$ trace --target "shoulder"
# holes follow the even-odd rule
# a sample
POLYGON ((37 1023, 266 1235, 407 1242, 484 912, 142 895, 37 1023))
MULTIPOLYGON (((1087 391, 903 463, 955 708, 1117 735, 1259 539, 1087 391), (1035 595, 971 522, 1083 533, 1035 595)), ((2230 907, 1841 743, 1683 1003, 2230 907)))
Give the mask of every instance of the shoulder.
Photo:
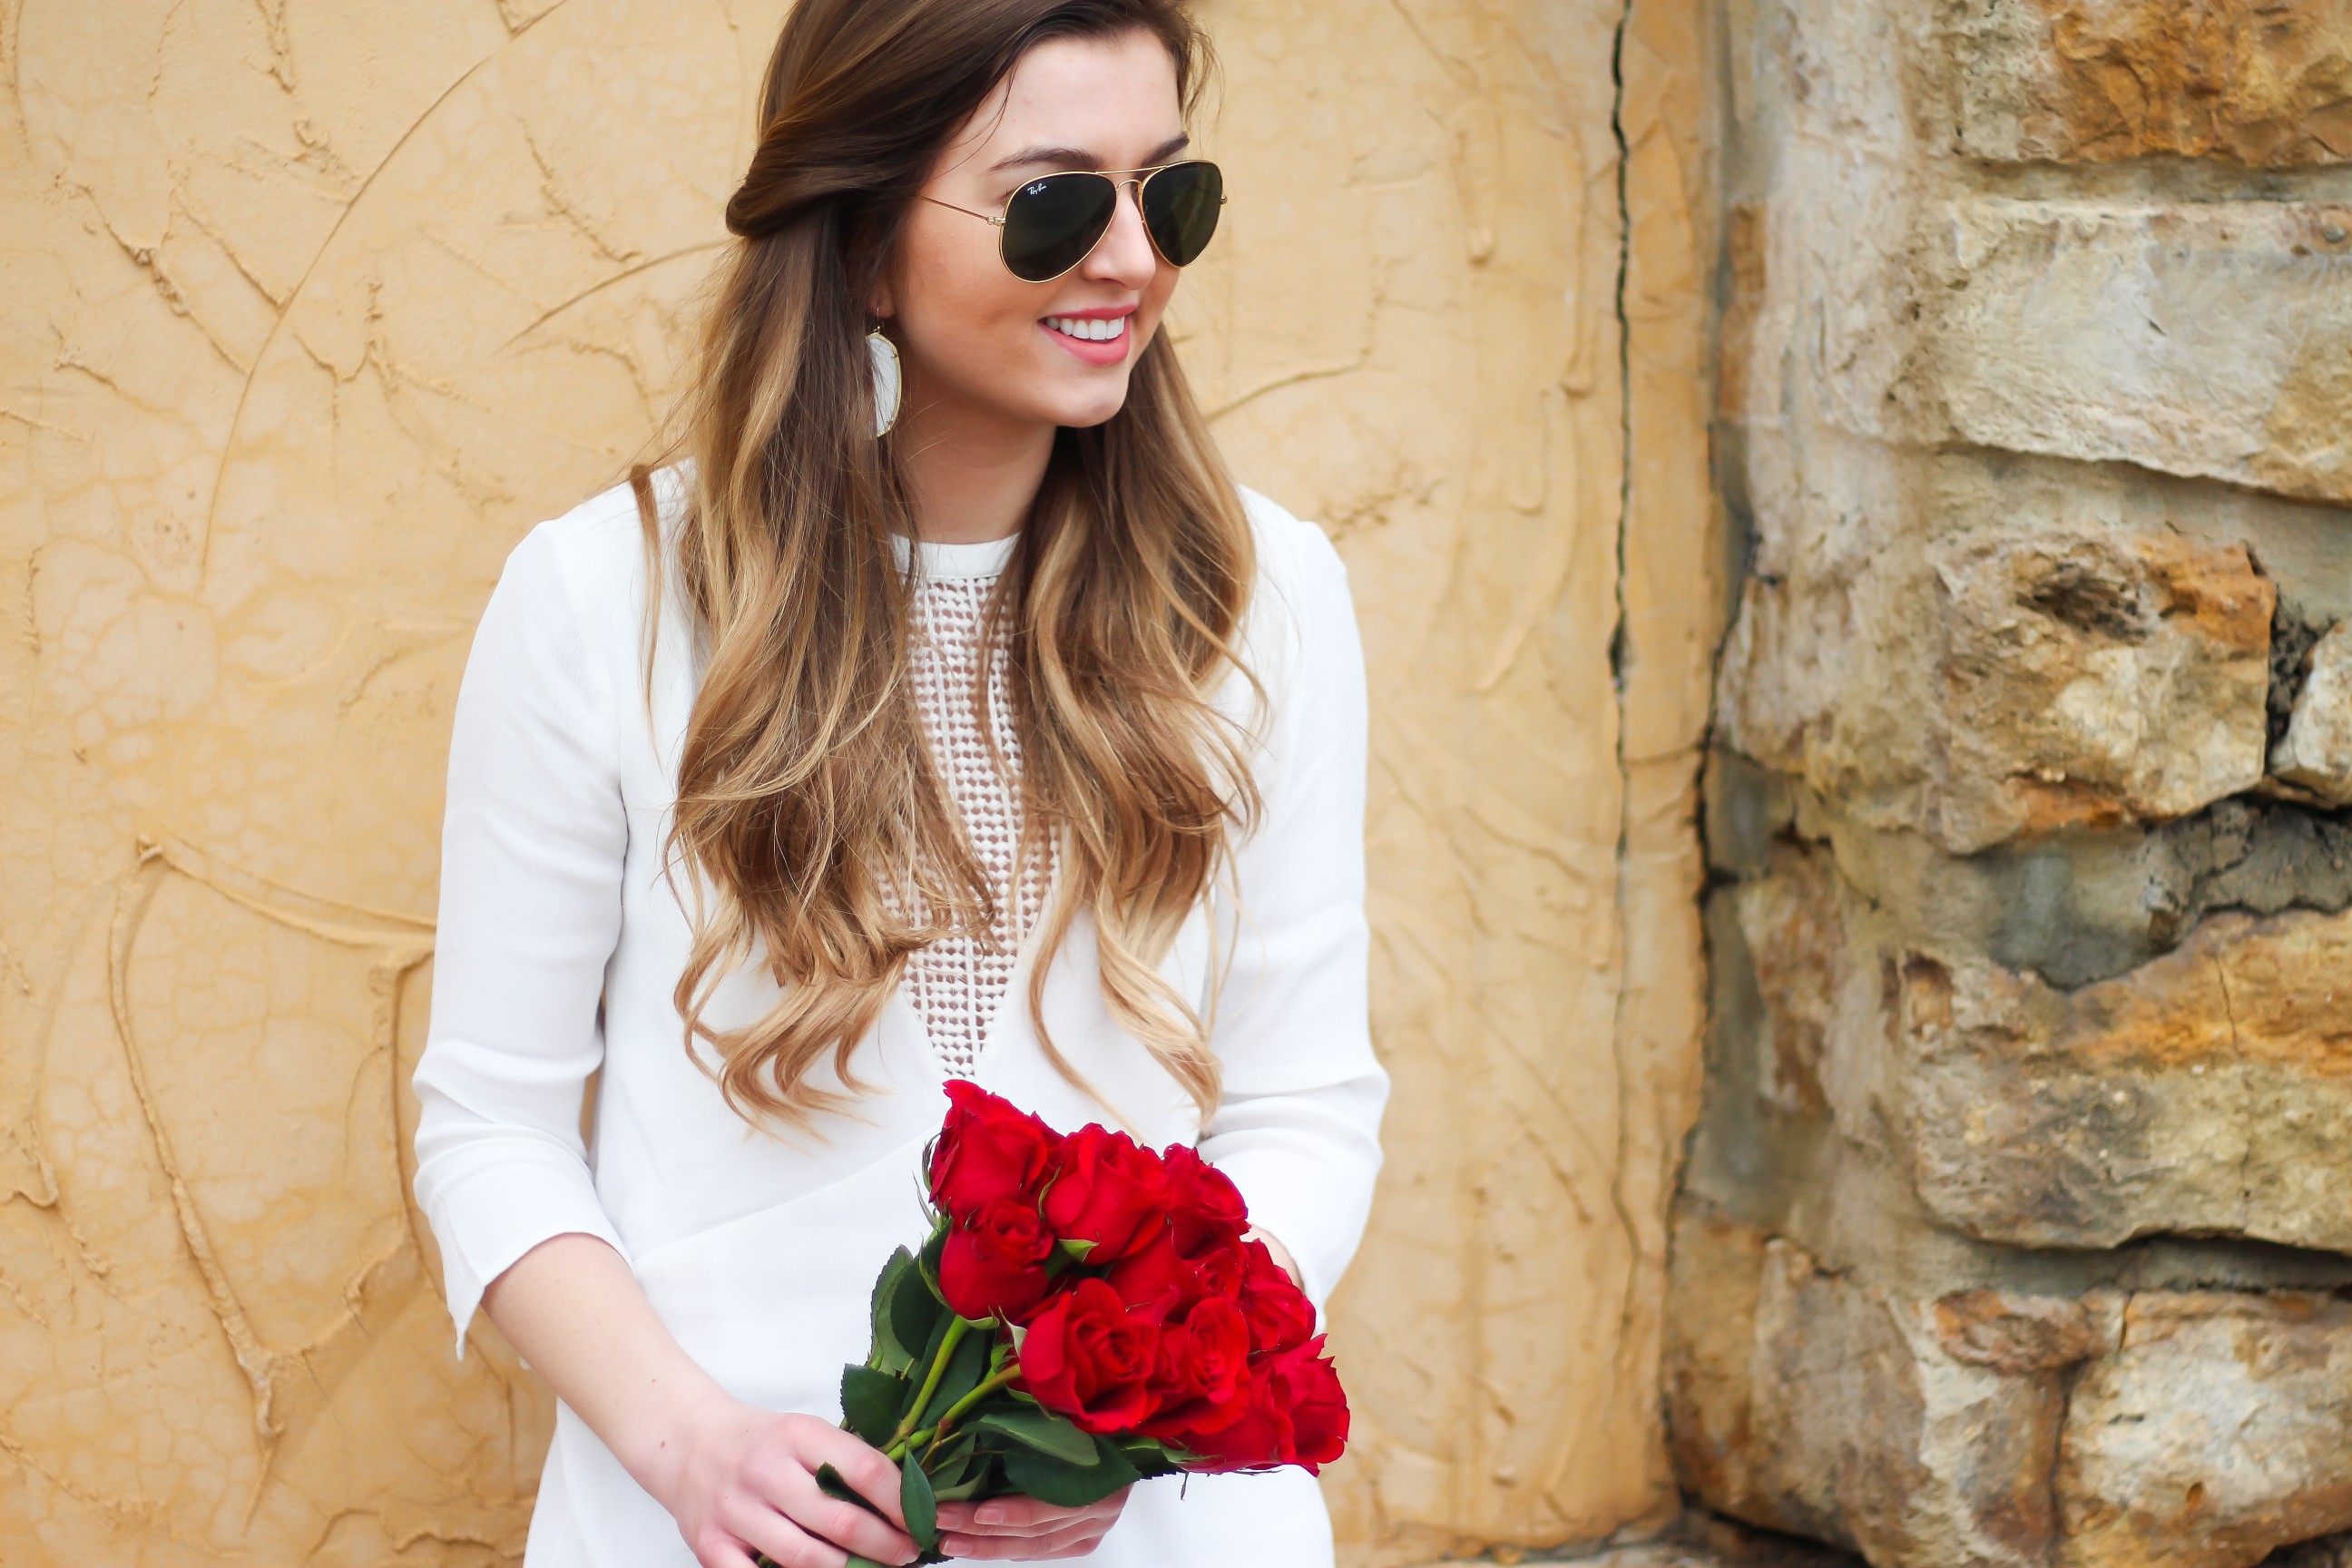
POLYGON ((1261 492, 1237 486, 1252 530, 1257 555, 1257 578, 1248 615, 1249 640, 1259 658, 1282 658, 1298 644, 1316 645, 1342 634, 1353 636, 1353 612, 1343 560, 1320 527, 1302 519, 1261 492))
POLYGON ((1298 517, 1273 499, 1244 485, 1237 487, 1259 555, 1259 573, 1262 584, 1281 588, 1345 582, 1345 566, 1322 528, 1298 517))
MULTIPOLYGON (((631 629, 642 607, 646 573, 645 544, 637 500, 625 479, 603 489, 565 511, 535 524, 513 548, 502 570, 500 592, 530 595, 551 610, 562 608, 578 620, 583 633, 593 637, 631 629)), ((650 479, 666 531, 681 511, 685 489, 680 464, 656 469, 650 479)))

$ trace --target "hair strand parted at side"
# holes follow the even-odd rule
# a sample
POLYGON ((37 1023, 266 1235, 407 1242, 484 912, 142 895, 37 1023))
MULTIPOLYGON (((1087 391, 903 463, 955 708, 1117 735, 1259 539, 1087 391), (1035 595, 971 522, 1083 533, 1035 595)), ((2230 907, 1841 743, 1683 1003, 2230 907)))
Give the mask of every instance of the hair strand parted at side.
MULTIPOLYGON (((1205 67, 1207 46, 1177 0, 802 0, 783 26, 763 82, 760 142, 726 216, 738 241, 719 266, 685 398, 662 451, 630 471, 648 547, 650 638, 669 571, 704 657, 663 864, 687 864, 692 945, 674 994, 688 1047, 740 1112, 804 1127, 863 1090, 851 1060, 916 949, 958 930, 986 937, 994 915, 987 883, 927 755, 908 680, 909 586, 889 539, 914 527, 887 442, 874 439, 863 308, 935 155, 1028 47, 1048 37, 1150 30, 1170 47, 1188 110, 1205 67), (721 978, 759 951, 782 989, 773 1008, 748 1026, 720 1030, 703 1016, 721 978), (670 550, 646 476, 680 453, 695 459, 670 550), (840 1092, 810 1079, 828 1054, 840 1092)), ((1050 961, 1082 910, 1093 918, 1106 1004, 1208 1113, 1221 1085, 1202 1018, 1157 971, 1189 911, 1229 869, 1231 844, 1259 811, 1244 737, 1208 700, 1213 687, 1240 666, 1235 646, 1256 567, 1248 521, 1164 337, 1139 355, 1124 408, 1099 427, 1064 430, 990 612, 1009 637, 1028 853, 1054 845, 1056 882, 1031 968, 1026 1000, 1045 1052, 1067 1079, 1088 1087, 1044 1028, 1042 991, 1050 961)))

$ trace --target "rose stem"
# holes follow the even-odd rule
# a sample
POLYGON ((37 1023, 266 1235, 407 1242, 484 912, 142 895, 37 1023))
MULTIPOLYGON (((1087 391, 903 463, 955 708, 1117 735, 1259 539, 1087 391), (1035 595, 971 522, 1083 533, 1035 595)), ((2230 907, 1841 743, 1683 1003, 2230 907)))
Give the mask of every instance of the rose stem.
POLYGON ((931 1441, 923 1457, 926 1462, 945 1439, 952 1424, 988 1394, 1007 1384, 1019 1375, 1020 1368, 1016 1363, 989 1376, 965 1396, 949 1407, 933 1426, 931 1441))
POLYGON ((958 1314, 949 1327, 914 1403, 894 1435, 894 1441, 907 1436, 917 1428, 960 1342, 973 1324, 958 1314))

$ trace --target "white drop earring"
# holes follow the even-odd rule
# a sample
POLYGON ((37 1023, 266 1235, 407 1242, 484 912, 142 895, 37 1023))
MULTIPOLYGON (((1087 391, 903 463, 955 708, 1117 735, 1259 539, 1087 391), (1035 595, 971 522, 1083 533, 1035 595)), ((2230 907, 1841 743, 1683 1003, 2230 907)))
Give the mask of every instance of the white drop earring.
POLYGON ((877 438, 891 430, 898 415, 902 393, 902 369, 898 349, 877 326, 867 333, 866 339, 872 363, 875 416, 875 434, 877 438))

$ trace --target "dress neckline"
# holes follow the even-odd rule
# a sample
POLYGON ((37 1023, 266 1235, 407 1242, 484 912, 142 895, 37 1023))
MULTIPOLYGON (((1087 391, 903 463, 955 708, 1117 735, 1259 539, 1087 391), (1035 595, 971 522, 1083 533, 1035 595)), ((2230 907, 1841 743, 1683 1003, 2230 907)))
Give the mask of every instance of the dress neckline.
POLYGON ((975 579, 999 575, 1004 569, 1021 536, 1016 532, 999 539, 975 542, 950 542, 912 540, 902 534, 890 535, 895 556, 902 570, 908 564, 910 549, 920 552, 919 576, 932 580, 975 579))

